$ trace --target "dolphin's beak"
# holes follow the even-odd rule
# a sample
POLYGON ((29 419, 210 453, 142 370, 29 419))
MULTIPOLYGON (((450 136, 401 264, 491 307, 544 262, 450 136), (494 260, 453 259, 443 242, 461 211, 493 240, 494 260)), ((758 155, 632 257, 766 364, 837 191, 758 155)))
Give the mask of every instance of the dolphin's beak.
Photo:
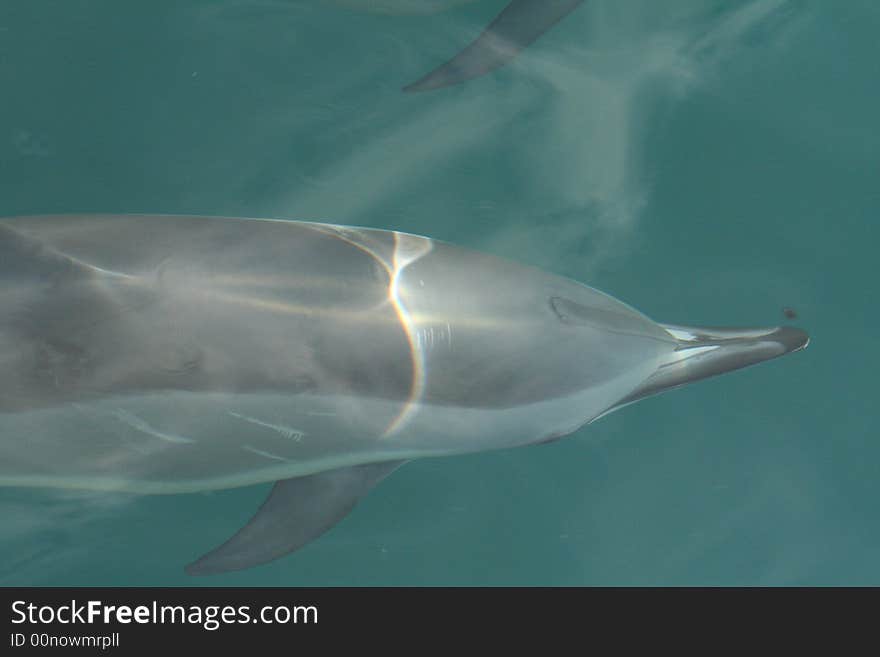
POLYGON ((791 327, 779 327, 773 336, 785 349, 785 353, 790 353, 804 349, 809 345, 810 339, 809 335, 802 329, 791 327))
POLYGON ((677 345, 665 362, 635 390, 614 406, 617 408, 648 396, 700 380, 755 364, 806 348, 811 340, 805 331, 791 327, 778 327, 759 329, 713 328, 701 328, 667 325, 660 325, 676 340, 677 345))

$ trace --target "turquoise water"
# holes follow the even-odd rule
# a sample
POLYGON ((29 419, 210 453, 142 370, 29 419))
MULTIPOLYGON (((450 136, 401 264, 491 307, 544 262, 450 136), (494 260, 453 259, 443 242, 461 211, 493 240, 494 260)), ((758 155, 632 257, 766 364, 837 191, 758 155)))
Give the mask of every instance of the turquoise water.
POLYGON ((110 0, 0 2, 0 216, 68 212, 190 213, 314 219, 411 231, 503 255, 592 284, 664 322, 701 325, 774 325, 788 322, 781 310, 790 306, 814 339, 807 351, 640 402, 554 444, 408 464, 376 489, 335 530, 290 557, 244 572, 193 581, 181 567, 232 534, 260 504, 268 486, 192 495, 144 497, 7 489, 0 491, 0 583, 7 585, 459 585, 880 584, 880 434, 876 417, 876 224, 880 208, 880 10, 874 2, 589 0, 505 69, 458 87, 411 96, 399 89, 449 57, 505 6, 504 0, 480 0, 433 15, 376 14, 319 0, 185 0, 121 3, 110 0))

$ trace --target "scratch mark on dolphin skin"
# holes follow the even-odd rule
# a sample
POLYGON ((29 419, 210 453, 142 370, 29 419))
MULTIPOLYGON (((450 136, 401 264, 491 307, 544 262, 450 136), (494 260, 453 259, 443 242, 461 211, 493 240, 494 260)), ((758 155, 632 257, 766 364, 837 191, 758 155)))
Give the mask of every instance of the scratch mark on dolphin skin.
POLYGON ((266 451, 260 450, 249 445, 243 445, 242 449, 267 458, 274 460, 285 462, 289 462, 289 459, 282 457, 276 455, 266 451))
MULTIPOLYGON (((107 413, 86 408, 79 404, 74 402, 70 406, 84 418, 92 424, 96 424, 96 420, 106 417, 107 413)), ((113 432, 114 436, 121 439, 126 446, 144 456, 148 456, 156 452, 155 448, 149 449, 140 443, 134 442, 117 430, 113 432)), ((104 427, 103 423, 96 426, 104 427)))
POLYGON ((293 428, 267 422, 245 415, 232 411, 227 411, 228 414, 242 420, 262 427, 270 429, 278 433, 287 439, 296 442, 300 442, 306 434, 303 431, 293 428))
POLYGON ((129 412, 122 409, 115 409, 111 414, 125 424, 148 435, 155 437, 168 442, 181 444, 186 443, 192 443, 196 442, 195 440, 175 434, 167 433, 156 429, 140 418, 129 412))

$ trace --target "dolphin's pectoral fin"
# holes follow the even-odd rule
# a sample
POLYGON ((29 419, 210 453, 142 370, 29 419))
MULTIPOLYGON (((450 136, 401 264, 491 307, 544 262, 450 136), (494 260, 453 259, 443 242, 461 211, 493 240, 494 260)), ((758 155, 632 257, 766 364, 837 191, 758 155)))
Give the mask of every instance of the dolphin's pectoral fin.
POLYGON ((277 482, 264 503, 250 521, 225 543, 187 566, 185 570, 189 575, 208 575, 244 569, 269 562, 298 549, 326 532, 346 516, 363 496, 405 461, 388 461, 338 469, 277 482))
POLYGON ((403 88, 408 92, 431 90, 456 84, 485 74, 506 64, 541 35, 581 4, 584 0, 512 0, 478 38, 453 58, 415 82, 403 88))

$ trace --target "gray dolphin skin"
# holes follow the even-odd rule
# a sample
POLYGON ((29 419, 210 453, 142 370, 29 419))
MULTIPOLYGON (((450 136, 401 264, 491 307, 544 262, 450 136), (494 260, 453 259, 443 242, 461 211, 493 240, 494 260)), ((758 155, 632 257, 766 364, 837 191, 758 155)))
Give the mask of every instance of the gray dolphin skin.
POLYGON ((194 575, 217 573, 263 564, 307 544, 343 518, 363 495, 405 461, 539 443, 565 436, 603 415, 648 395, 805 348, 809 336, 796 328, 706 329, 657 324, 623 303, 579 283, 491 256, 406 233, 294 221, 180 216, 70 215, 0 218, 0 485, 90 489, 154 494, 192 492, 277 482, 265 503, 250 522, 223 545, 186 567, 194 575))
POLYGON ((506 64, 549 29, 579 6, 584 0, 512 0, 477 39, 450 60, 408 86, 404 87, 404 91, 413 92, 432 90, 457 84, 481 76, 506 64))

